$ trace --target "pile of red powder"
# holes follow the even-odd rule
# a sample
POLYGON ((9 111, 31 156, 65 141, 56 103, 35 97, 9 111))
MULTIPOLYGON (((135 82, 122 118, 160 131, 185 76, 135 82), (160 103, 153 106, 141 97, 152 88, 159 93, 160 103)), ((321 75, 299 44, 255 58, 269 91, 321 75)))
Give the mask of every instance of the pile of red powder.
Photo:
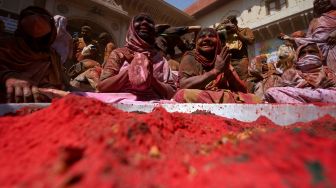
POLYGON ((160 108, 149 114, 133 113, 126 113, 98 101, 76 96, 68 96, 54 102, 48 108, 24 115, 20 114, 0 118, 0 187, 91 187, 95 188, 106 187, 145 187, 154 188, 177 187, 274 187, 336 187, 336 120, 331 117, 325 117, 309 123, 300 123, 286 127, 277 126, 265 118, 261 118, 250 124, 202 113, 196 114, 170 113, 160 108))

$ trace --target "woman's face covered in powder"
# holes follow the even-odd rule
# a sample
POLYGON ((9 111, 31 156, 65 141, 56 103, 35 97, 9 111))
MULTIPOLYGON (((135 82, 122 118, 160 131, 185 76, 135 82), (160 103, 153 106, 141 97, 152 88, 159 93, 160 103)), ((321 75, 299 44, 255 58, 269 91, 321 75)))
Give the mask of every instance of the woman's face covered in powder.
POLYGON ((134 27, 136 32, 139 37, 145 41, 150 44, 154 43, 155 39, 155 24, 153 20, 149 15, 141 14, 134 18, 134 27))
POLYGON ((27 44, 35 51, 42 51, 49 48, 50 47, 51 31, 52 29, 49 21, 47 16, 36 14, 34 15, 30 15, 22 19, 20 23, 22 30, 24 33, 24 38, 27 44))

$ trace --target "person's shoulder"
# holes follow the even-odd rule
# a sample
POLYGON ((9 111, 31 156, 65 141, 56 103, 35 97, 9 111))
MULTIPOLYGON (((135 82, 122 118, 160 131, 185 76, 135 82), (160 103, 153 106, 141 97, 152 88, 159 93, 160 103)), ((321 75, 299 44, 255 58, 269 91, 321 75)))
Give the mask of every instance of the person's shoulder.
POLYGON ((195 64, 196 59, 195 58, 195 52, 193 51, 188 51, 182 56, 181 61, 181 63, 191 63, 195 64))
POLYGON ((188 51, 183 54, 182 58, 195 59, 195 51, 193 50, 189 51, 188 51))

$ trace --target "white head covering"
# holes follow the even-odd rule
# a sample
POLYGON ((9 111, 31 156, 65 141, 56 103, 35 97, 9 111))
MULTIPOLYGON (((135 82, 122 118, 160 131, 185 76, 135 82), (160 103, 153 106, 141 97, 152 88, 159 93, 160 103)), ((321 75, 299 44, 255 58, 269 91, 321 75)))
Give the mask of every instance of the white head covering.
POLYGON ((59 15, 54 15, 55 25, 57 29, 57 35, 56 39, 52 45, 52 46, 57 52, 61 57, 61 60, 62 64, 65 63, 69 56, 70 57, 72 53, 72 39, 71 35, 67 32, 66 28, 67 24, 67 20, 66 17, 59 15))
MULTIPOLYGON (((319 68, 323 66, 322 59, 322 55, 319 49, 320 54, 318 55, 311 55, 309 54, 302 57, 297 57, 298 60, 297 61, 295 64, 297 69, 301 70, 303 72, 309 72, 315 69, 319 68)), ((302 45, 298 47, 297 52, 297 56, 299 56, 300 52, 306 47, 309 45, 314 44, 316 43, 308 43, 303 45, 302 45)))

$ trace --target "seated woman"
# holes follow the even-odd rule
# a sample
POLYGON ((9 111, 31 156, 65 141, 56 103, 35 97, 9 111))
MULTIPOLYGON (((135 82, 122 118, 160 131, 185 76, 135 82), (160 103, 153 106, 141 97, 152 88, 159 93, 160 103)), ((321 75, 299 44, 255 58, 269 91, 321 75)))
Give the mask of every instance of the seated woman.
MULTIPOLYGON (((164 99, 170 99, 175 93, 175 87, 171 72, 167 62, 154 47, 155 37, 154 21, 148 14, 140 14, 132 19, 126 38, 126 43, 125 47, 115 49, 110 55, 108 59, 101 69, 99 66, 89 69, 80 75, 83 79, 88 81, 92 87, 96 89, 99 93, 89 92, 74 92, 73 94, 94 98, 109 103, 122 103, 134 101, 144 101, 164 99)), ((60 97, 70 94, 70 92, 68 92, 52 89, 40 89, 41 92, 51 98, 60 97)))
POLYGON ((88 47, 84 47, 82 52, 80 56, 81 60, 70 68, 67 72, 67 74, 70 79, 70 85, 74 88, 79 91, 96 91, 96 87, 99 80, 100 73, 101 71, 101 67, 100 63, 96 61, 91 59, 92 50, 90 49, 91 45, 86 46, 88 47))
POLYGON ((39 92, 39 88, 49 88, 64 89, 64 82, 61 66, 60 59, 55 50, 52 49, 51 46, 56 36, 56 29, 53 17, 49 12, 42 8, 31 6, 21 11, 16 32, 14 37, 1 39, 0 44, 0 102, 40 102, 44 101, 39 92))
POLYGON ((221 51, 221 43, 217 33, 214 29, 206 28, 200 31, 196 39, 196 49, 192 51, 187 52, 182 59, 179 70, 179 83, 180 89, 174 97, 175 101, 182 103, 253 103, 260 102, 259 98, 252 94, 246 94, 247 90, 245 85, 233 68, 230 63, 230 55, 226 46, 221 51))
POLYGON ((314 4, 313 9, 315 17, 310 23, 308 29, 307 36, 303 38, 297 38, 295 37, 291 38, 287 39, 295 41, 298 46, 311 42, 317 43, 318 46, 322 54, 323 58, 323 64, 328 66, 332 71, 336 72, 336 6, 334 0, 314 0, 314 4))
POLYGON ((298 60, 295 64, 295 68, 288 69, 282 76, 282 80, 284 87, 277 87, 271 88, 266 91, 265 97, 266 101, 270 102, 281 103, 304 103, 315 102, 332 103, 336 103, 336 76, 334 72, 330 69, 328 67, 324 67, 322 61, 322 56, 321 52, 318 47, 315 43, 307 43, 307 44, 300 46, 297 51, 298 60))
POLYGON ((107 61, 103 66, 99 82, 97 88, 99 92, 131 93, 136 95, 138 100, 146 100, 169 99, 174 95, 175 91, 174 83, 168 63, 155 48, 155 24, 152 18, 148 14, 141 13, 133 18, 129 27, 126 39, 126 43, 125 47, 115 49, 110 55, 107 61))
POLYGON ((281 86, 281 76, 283 72, 292 67, 295 60, 295 51, 291 48, 285 45, 280 45, 277 52, 278 60, 275 62, 268 62, 268 57, 264 54, 257 56, 253 58, 249 67, 249 76, 247 81, 249 92, 256 94, 259 97, 263 98, 265 91, 270 88, 273 87, 281 86))

